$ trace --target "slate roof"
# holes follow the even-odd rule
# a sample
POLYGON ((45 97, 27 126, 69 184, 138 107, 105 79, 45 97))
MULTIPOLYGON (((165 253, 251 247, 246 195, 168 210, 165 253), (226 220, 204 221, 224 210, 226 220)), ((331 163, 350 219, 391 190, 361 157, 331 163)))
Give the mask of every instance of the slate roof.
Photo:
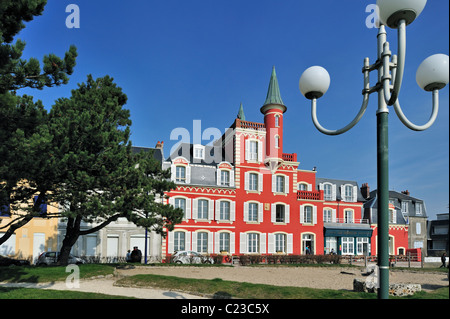
POLYGON ((365 202, 366 200, 362 195, 359 187, 357 182, 355 181, 341 180, 325 178, 321 178, 317 177, 316 180, 316 186, 318 190, 319 188, 319 184, 324 183, 328 183, 335 184, 336 186, 336 199, 339 200, 343 200, 343 194, 341 194, 341 186, 346 184, 348 185, 349 184, 357 187, 357 201, 360 202, 365 202))

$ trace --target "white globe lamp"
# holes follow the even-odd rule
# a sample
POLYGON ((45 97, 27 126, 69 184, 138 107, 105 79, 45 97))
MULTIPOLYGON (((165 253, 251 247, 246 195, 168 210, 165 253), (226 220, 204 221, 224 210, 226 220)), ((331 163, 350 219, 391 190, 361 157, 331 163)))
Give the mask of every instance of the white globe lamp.
POLYGON ((449 80, 449 56, 444 54, 436 54, 429 57, 422 62, 419 67, 416 74, 416 80, 419 86, 426 91, 430 91, 439 90, 443 88, 448 84, 449 80))
POLYGON ((299 82, 299 88, 302 94, 308 99, 319 98, 324 95, 327 91, 330 85, 330 77, 328 72, 323 67, 317 66, 312 66, 303 72, 299 82))
POLYGON ((411 23, 420 15, 424 8, 426 4, 427 0, 377 0, 377 6, 379 18, 382 23, 383 24, 391 28, 396 29, 400 20, 405 20, 407 25, 411 23))

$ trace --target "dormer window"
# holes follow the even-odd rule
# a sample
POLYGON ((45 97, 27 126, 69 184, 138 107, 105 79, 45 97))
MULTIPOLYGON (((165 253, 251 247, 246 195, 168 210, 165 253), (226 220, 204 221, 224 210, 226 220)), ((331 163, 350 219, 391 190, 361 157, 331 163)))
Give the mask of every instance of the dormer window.
POLYGON ((233 187, 235 186, 234 179, 234 170, 231 164, 227 162, 223 162, 219 164, 216 173, 217 171, 217 186, 233 187))
POLYGON ((185 183, 186 181, 186 167, 184 166, 176 166, 176 176, 175 180, 176 182, 185 183))
POLYGON ((205 156, 205 147, 202 145, 194 145, 194 148, 193 153, 194 159, 197 159, 204 160, 205 156))

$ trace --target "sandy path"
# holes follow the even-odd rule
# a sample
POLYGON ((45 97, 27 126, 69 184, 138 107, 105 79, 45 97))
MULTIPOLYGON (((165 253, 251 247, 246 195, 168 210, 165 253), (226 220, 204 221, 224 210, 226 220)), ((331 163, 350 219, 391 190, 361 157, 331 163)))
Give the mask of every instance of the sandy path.
MULTIPOLYGON (((219 268, 197 267, 138 267, 134 269, 121 270, 117 270, 117 275, 127 276, 137 274, 152 274, 174 276, 187 278, 210 279, 219 278, 226 280, 284 286, 308 287, 312 288, 344 290, 353 290, 353 278, 367 278, 361 275, 360 269, 354 268, 283 267, 284 268, 258 267, 241 267, 219 268)), ((448 286, 448 281, 446 273, 430 273, 414 271, 390 271, 390 283, 410 283, 421 284, 423 290, 430 290, 448 286)))
POLYGON ((41 284, 29 283, 0 283, 0 287, 15 287, 34 288, 60 290, 70 290, 84 292, 103 293, 101 294, 132 297, 146 299, 202 299, 205 297, 202 297, 185 293, 159 289, 118 287, 114 286, 115 279, 96 279, 94 280, 81 280, 78 288, 68 288, 65 282, 45 283, 41 284))

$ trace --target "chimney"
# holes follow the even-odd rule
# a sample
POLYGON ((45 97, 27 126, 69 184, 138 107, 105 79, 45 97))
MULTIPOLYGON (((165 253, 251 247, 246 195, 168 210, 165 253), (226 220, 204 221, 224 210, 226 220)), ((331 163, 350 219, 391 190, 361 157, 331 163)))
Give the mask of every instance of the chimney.
POLYGON ((158 141, 155 147, 157 149, 163 149, 164 142, 163 141, 159 142, 161 141, 158 141))
POLYGON ((361 191, 362 196, 366 199, 368 199, 370 196, 370 188, 368 184, 369 183, 363 183, 360 189, 361 191))
POLYGON ((405 190, 405 191, 400 192, 405 195, 410 196, 410 194, 409 190, 405 190))

